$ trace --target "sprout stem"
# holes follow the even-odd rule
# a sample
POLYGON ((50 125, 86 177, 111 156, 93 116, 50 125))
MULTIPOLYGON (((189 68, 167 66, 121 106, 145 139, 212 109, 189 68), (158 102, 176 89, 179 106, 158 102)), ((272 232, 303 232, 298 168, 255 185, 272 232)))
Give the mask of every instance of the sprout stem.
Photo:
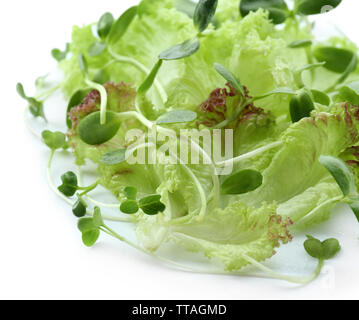
MULTIPOLYGON (((198 216, 199 221, 201 221, 206 213, 207 209, 207 201, 204 189, 200 182, 193 172, 188 166, 183 163, 181 159, 177 157, 177 156, 170 153, 170 157, 171 157, 177 161, 179 161, 181 165, 182 166, 193 181, 197 189, 200 196, 201 202, 201 207, 200 212, 198 216)), ((144 143, 139 145, 132 149, 131 150, 132 153, 142 148, 156 147, 154 143, 144 143)), ((173 220, 170 224, 174 224, 177 220, 173 220)))
POLYGON ((307 277, 294 277, 280 274, 274 271, 260 263, 256 260, 244 254, 243 256, 247 261, 261 270, 269 274, 271 277, 299 284, 307 284, 313 281, 320 273, 323 266, 324 262, 323 260, 318 260, 318 264, 312 275, 311 275, 307 277))
MULTIPOLYGON (((214 192, 212 208, 218 205, 220 194, 220 184, 215 165, 213 161, 210 156, 206 153, 204 149, 200 147, 197 143, 187 137, 186 138, 191 144, 191 146, 195 148, 210 164, 212 168, 211 174, 213 185, 213 194, 214 192)), ((167 133, 171 135, 176 134, 174 130, 167 129, 160 126, 158 126, 154 123, 150 121, 144 116, 140 113, 138 101, 136 98, 136 106, 137 112, 133 111, 118 113, 119 116, 124 118, 131 117, 135 117, 143 124, 150 129, 153 129, 154 126, 156 126, 156 130, 165 134, 167 133)))
POLYGON ((47 170, 47 177, 48 183, 50 187, 56 195, 60 196, 59 197, 70 205, 73 206, 74 204, 74 202, 69 199, 60 192, 56 187, 53 182, 51 175, 51 168, 55 152, 55 150, 52 150, 48 161, 47 170))
POLYGON ((106 122, 107 101, 108 99, 107 92, 104 86, 89 80, 90 79, 85 79, 85 83, 92 88, 93 88, 99 91, 101 96, 100 118, 100 122, 103 126, 106 122))
MULTIPOLYGON (((57 195, 63 200, 67 203, 72 206, 74 205, 74 202, 72 201, 61 193, 56 187, 53 182, 51 175, 51 169, 54 156, 56 150, 52 150, 48 161, 47 170, 47 177, 48 183, 50 187, 56 195, 57 195)), ((124 218, 108 216, 107 215, 103 215, 104 220, 119 222, 128 222, 128 220, 124 220, 124 218)), ((92 216, 93 216, 93 212, 89 210, 87 210, 87 215, 92 216)))
POLYGON ((49 89, 38 94, 34 97, 37 100, 42 101, 42 102, 48 98, 57 91, 61 87, 61 83, 59 83, 59 84, 49 89))
MULTIPOLYGON (((109 52, 112 57, 118 62, 120 62, 127 63, 132 65, 142 72, 147 76, 151 71, 145 66, 135 59, 123 56, 120 55, 116 53, 110 48, 109 47, 109 52)), ((154 84, 158 93, 161 98, 163 104, 165 104, 166 103, 168 98, 166 93, 163 87, 158 80, 154 80, 154 84)))
POLYGON ((234 158, 220 162, 216 163, 217 166, 225 166, 233 164, 249 159, 262 153, 266 151, 277 147, 283 144, 283 142, 281 141, 277 141, 260 148, 254 150, 250 152, 234 158))
POLYGON ((302 224, 305 224, 307 220, 308 220, 313 216, 314 216, 316 212, 320 210, 329 204, 333 203, 333 204, 342 200, 343 200, 344 196, 342 195, 328 200, 327 200, 304 216, 298 218, 291 216, 291 218, 295 223, 295 224, 297 227, 302 224))
POLYGON ((145 254, 151 257, 156 259, 165 264, 174 267, 179 270, 188 272, 203 273, 221 275, 231 275, 252 277, 265 278, 284 280, 293 283, 305 285, 313 281, 320 273, 322 269, 324 262, 323 260, 318 260, 317 266, 311 276, 305 277, 293 277, 285 275, 280 274, 268 268, 254 259, 244 254, 243 256, 247 261, 266 273, 268 275, 255 274, 243 271, 238 271, 232 272, 216 270, 206 270, 199 268, 189 267, 153 253, 149 252, 143 248, 136 244, 130 241, 113 230, 106 226, 102 226, 100 230, 113 237, 127 244, 145 254))
POLYGON ((225 127, 229 124, 238 119, 241 113, 246 106, 251 103, 248 99, 244 99, 242 103, 239 105, 237 110, 236 113, 229 118, 223 121, 214 127, 216 129, 221 129, 225 127))

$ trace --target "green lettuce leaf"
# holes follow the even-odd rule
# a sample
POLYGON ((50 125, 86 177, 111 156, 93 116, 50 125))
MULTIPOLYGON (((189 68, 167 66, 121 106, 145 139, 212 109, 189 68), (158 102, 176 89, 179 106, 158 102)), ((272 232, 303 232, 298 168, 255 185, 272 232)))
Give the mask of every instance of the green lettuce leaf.
POLYGON ((172 229, 168 236, 170 240, 190 251, 197 252, 203 252, 207 257, 221 261, 228 271, 232 271, 239 270, 249 264, 245 257, 248 256, 258 261, 262 261, 273 256, 277 247, 282 243, 288 243, 292 238, 287 228, 292 224, 291 219, 284 219, 276 214, 276 205, 263 204, 261 208, 255 209, 239 202, 234 202, 223 210, 219 209, 215 210, 211 215, 207 215, 204 221, 200 223, 195 222, 182 226, 177 226, 172 229))
POLYGON ((314 186, 309 188, 300 194, 279 205, 278 209, 278 213, 284 217, 290 217, 294 222, 294 228, 303 229, 307 227, 328 220, 331 214, 331 209, 335 207, 343 198, 342 192, 332 177, 325 177, 314 186))
MULTIPOLYGON (((261 10, 250 14, 240 21, 226 21, 218 29, 210 31, 208 35, 201 41, 201 50, 194 55, 183 61, 184 71, 178 79, 173 79, 168 88, 169 99, 167 103, 168 108, 190 109, 194 110, 205 100, 214 89, 224 87, 225 81, 214 69, 213 64, 216 62, 222 64, 239 78, 248 89, 251 96, 260 95, 279 87, 294 87, 293 69, 308 62, 306 57, 287 48, 287 43, 278 37, 273 25, 268 18, 268 13, 261 10)), ((289 97, 281 95, 275 95, 259 101, 257 106, 273 113, 276 117, 288 115, 289 97)))
MULTIPOLYGON (((330 155, 338 157, 348 148, 357 143, 358 139, 358 122, 355 117, 357 107, 352 107, 349 109, 344 106, 339 105, 336 114, 320 113, 316 114, 313 118, 305 118, 300 121, 292 125, 281 135, 280 140, 283 144, 274 155, 270 162, 269 166, 265 169, 261 166, 257 167, 256 162, 251 159, 247 163, 255 170, 261 169, 264 181, 262 186, 256 190, 242 197, 251 204, 265 201, 276 201, 279 203, 284 202, 301 193, 310 187, 316 184, 329 173, 321 165, 318 160, 321 155, 330 155)), ((239 164, 245 166, 246 162, 239 164)))

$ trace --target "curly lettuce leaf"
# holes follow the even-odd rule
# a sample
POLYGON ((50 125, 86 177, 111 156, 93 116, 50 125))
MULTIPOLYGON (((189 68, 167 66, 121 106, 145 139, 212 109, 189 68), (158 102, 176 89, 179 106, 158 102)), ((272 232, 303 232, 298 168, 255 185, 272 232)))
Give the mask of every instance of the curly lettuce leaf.
POLYGON ((280 243, 287 244, 292 238, 287 228, 293 223, 289 218, 285 219, 276 214, 276 205, 263 204, 260 208, 256 209, 248 206, 240 202, 234 202, 224 209, 217 209, 211 215, 207 215, 204 221, 199 223, 194 222, 186 225, 173 227, 167 238, 190 251, 197 252, 202 252, 209 258, 220 260, 228 271, 232 271, 239 270, 249 264, 245 257, 248 256, 258 261, 262 261, 275 255, 275 248, 279 247, 280 243))
MULTIPOLYGON (((293 71, 296 67, 307 63, 306 57, 287 48, 287 43, 278 37, 273 25, 268 18, 268 13, 258 9, 257 13, 253 12, 240 21, 226 21, 218 29, 210 31, 208 35, 201 40, 201 49, 194 55, 182 61, 185 69, 178 79, 174 79, 168 87, 169 99, 166 106, 170 108, 189 109, 195 110, 210 94, 214 89, 224 87, 224 80, 213 68, 214 63, 220 63, 236 75, 248 89, 251 96, 260 95, 279 87, 294 87, 293 71)), ((275 116, 288 116, 288 96, 276 95, 259 101, 257 105, 267 111, 271 111, 275 116)))
MULTIPOLYGON (((171 46, 180 43, 195 36, 196 32, 191 19, 174 8, 171 0, 145 0, 140 3, 139 15, 134 19, 123 37, 111 48, 114 53, 120 56, 129 57, 140 63, 146 68, 150 70, 156 62, 160 53, 171 46)), ((117 82, 124 81, 138 87, 147 75, 143 72, 139 70, 131 64, 122 62, 113 62, 109 64, 114 58, 106 49, 101 55, 94 57, 90 57, 87 53, 92 44, 98 40, 94 35, 92 31, 92 25, 82 27, 73 27, 72 42, 70 48, 72 54, 70 58, 61 62, 60 65, 65 74, 65 78, 63 88, 66 96, 70 96, 76 91, 85 87, 83 76, 78 65, 78 56, 80 53, 84 54, 88 62, 90 72, 88 77, 93 78, 99 70, 104 70, 109 76, 111 81, 117 82)), ((165 87, 170 80, 179 76, 181 67, 175 62, 163 66, 158 78, 161 83, 165 87)))
POLYGON ((283 203, 279 205, 277 213, 285 217, 290 217, 294 222, 295 228, 303 229, 307 227, 328 220, 332 212, 331 211, 343 198, 342 192, 332 177, 325 177, 315 185, 307 189, 303 192, 283 203))
POLYGON ((218 23, 220 24, 224 23, 229 20, 237 20, 241 19, 240 13, 239 10, 239 1, 237 0, 219 0, 216 12, 216 18, 218 23))

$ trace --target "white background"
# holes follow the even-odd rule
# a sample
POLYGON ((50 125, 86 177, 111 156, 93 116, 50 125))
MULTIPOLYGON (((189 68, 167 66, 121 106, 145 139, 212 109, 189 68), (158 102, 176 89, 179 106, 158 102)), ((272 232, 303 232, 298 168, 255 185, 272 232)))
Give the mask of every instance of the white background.
MULTIPOLYGON (((308 299, 358 298, 359 270, 359 226, 350 211, 341 208, 331 221, 307 232, 320 236, 332 235, 340 239, 343 249, 339 256, 328 264, 329 268, 315 282, 303 287, 272 280, 193 274, 173 270, 156 262, 120 242, 102 236, 100 243, 90 250, 81 244, 80 235, 76 227, 76 221, 65 203, 52 194, 47 185, 45 173, 48 149, 26 130, 23 121, 23 110, 26 104, 14 94, 17 81, 23 82, 28 92, 32 94, 34 78, 55 69, 55 62, 49 54, 53 47, 63 48, 65 43, 70 40, 72 25, 80 25, 95 21, 106 11, 110 11, 116 16, 138 1, 122 1, 64 0, 60 2, 44 0, 13 0, 0 3, 0 24, 1 36, 0 59, 0 107, 2 111, 0 130, 2 138, 0 156, 1 181, 0 186, 0 298, 67 299, 308 299)), ((340 8, 318 19, 321 29, 333 29, 334 23, 355 41, 359 43, 357 15, 359 5, 357 0, 345 0, 340 8)), ((300 240, 280 249, 278 255, 270 264, 274 267, 280 267, 282 272, 309 274, 316 262, 306 256, 300 240)))

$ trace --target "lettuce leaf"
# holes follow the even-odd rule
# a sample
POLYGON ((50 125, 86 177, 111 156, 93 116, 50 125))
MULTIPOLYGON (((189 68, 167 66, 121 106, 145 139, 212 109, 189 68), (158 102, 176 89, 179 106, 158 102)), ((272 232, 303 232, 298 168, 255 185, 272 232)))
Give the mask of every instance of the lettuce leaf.
MULTIPOLYGON (((306 57, 287 48, 287 43, 277 36, 273 25, 268 18, 268 13, 261 10, 250 14, 240 21, 226 21, 218 29, 210 31, 208 35, 201 42, 201 50, 194 55, 183 61, 184 67, 183 73, 168 86, 169 99, 167 103, 167 108, 191 109, 195 110, 210 94, 214 89, 224 87, 225 82, 212 67, 215 62, 222 64, 237 76, 248 89, 251 96, 260 95, 279 87, 294 87, 293 69, 307 63, 306 57)), ((288 115, 288 97, 281 95, 275 95, 257 102, 257 106, 273 113, 276 117, 288 115)))
MULTIPOLYGON (((318 160, 321 155, 341 157, 353 168, 359 185, 359 126, 359 107, 339 103, 330 109, 317 108, 311 116, 293 124, 289 120, 289 97, 285 95, 272 95, 248 105, 231 125, 234 130, 234 156, 240 156, 274 142, 276 147, 236 163, 233 170, 252 169, 262 172, 264 182, 258 189, 244 195, 221 195, 219 208, 211 208, 213 187, 211 167, 206 165, 187 165, 161 164, 131 165, 126 162, 110 166, 100 162, 105 153, 120 148, 128 148, 134 141, 126 141, 126 133, 130 128, 145 129, 138 120, 125 120, 114 138, 103 145, 89 146, 80 140, 76 132, 77 125, 86 115, 99 109, 100 97, 97 91, 91 91, 82 103, 71 110, 69 115, 73 126, 67 135, 79 166, 90 160, 97 165, 101 185, 114 194, 120 202, 125 199, 124 188, 130 186, 137 188, 139 195, 158 194, 167 207, 163 215, 148 216, 140 212, 134 216, 138 241, 148 251, 156 251, 164 241, 171 241, 191 251, 202 252, 208 257, 221 261, 228 271, 239 270, 249 264, 246 256, 261 262, 271 257, 279 245, 288 243, 292 238, 288 228, 294 223, 295 227, 302 228, 327 219, 335 205, 342 200, 342 194, 335 181, 318 160), (202 188, 207 198, 207 211, 202 220, 195 219, 203 205, 199 192, 202 188), (187 168, 194 174, 190 178, 187 168)), ((181 60, 164 62, 157 79, 169 96, 164 105, 157 105, 155 89, 141 100, 141 108, 150 120, 154 120, 161 114, 176 109, 194 110, 200 115, 197 123, 174 125, 173 129, 201 127, 211 128, 232 115, 240 104, 240 96, 213 68, 214 63, 222 64, 240 79, 244 86, 247 97, 262 95, 279 87, 298 89, 294 74, 296 69, 311 62, 304 49, 289 49, 287 44, 296 40, 313 38, 307 31, 289 19, 282 29, 276 29, 268 18, 268 12, 259 10, 241 18, 238 13, 238 0, 221 0, 216 15, 217 23, 212 24, 201 39, 201 49, 192 56, 181 60)), ((119 55, 132 58, 149 70, 157 61, 160 52, 197 35, 191 18, 174 8, 172 0, 143 0, 139 6, 139 13, 124 36, 112 49, 115 55, 108 50, 96 57, 87 57, 88 48, 97 40, 92 30, 93 26, 74 27, 70 57, 59 63, 65 74, 63 89, 67 96, 86 87, 77 59, 80 53, 85 54, 89 65, 89 77, 93 78, 100 71, 106 71, 111 81, 104 85, 108 94, 108 109, 118 112, 135 110, 136 89, 147 76, 132 65, 113 61, 119 55)), ((316 78, 307 80, 320 89, 335 81, 335 76, 321 69, 316 78)), ((332 38, 331 44, 356 50, 350 42, 332 38)))
POLYGON ((245 257, 248 256, 258 261, 262 261, 273 256, 277 247, 282 243, 288 243, 292 238, 287 228, 293 223, 290 219, 284 219, 280 216, 276 214, 276 205, 263 204, 260 208, 255 209, 240 202, 233 202, 225 210, 217 209, 202 222, 198 223, 194 222, 187 225, 174 227, 167 237, 172 241, 190 251, 197 252, 201 251, 209 258, 220 260, 228 271, 232 271, 239 270, 249 264, 245 257))
MULTIPOLYGON (((276 201, 279 203, 286 201, 302 192, 308 188, 316 184, 324 177, 328 174, 318 161, 320 155, 330 155, 338 157, 349 147, 356 144, 358 140, 358 122, 355 117, 357 107, 352 107, 348 110, 345 106, 339 105, 336 112, 332 114, 324 113, 318 113, 312 118, 305 118, 289 127, 281 136, 279 140, 283 143, 279 149, 274 155, 268 167, 262 171, 264 182, 261 187, 247 195, 242 197, 251 204, 265 201, 276 201)), ((251 159, 251 167, 257 169, 256 163, 251 159)))
POLYGON ((320 223, 328 219, 332 213, 331 209, 335 207, 343 198, 342 192, 332 177, 325 177, 315 185, 309 188, 303 192, 283 203, 278 206, 278 213, 284 217, 290 217, 294 222, 294 227, 298 229, 303 229, 309 226, 320 223))

